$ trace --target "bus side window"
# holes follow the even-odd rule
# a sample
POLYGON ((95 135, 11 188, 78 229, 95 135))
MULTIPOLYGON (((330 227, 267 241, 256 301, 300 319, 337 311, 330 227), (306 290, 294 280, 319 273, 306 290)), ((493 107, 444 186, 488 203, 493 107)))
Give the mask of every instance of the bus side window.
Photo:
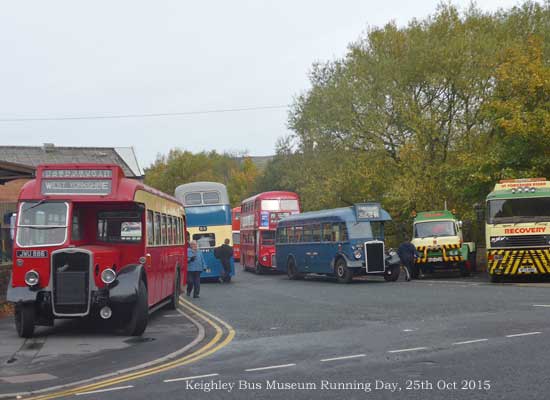
POLYGON ((161 245, 162 240, 161 239, 161 217, 159 213, 155 212, 154 215, 154 227, 155 241, 155 245, 161 245))
POLYGON ((173 232, 172 225, 172 218, 171 216, 167 216, 167 244, 170 245, 174 244, 173 232))
POLYGON ((303 235, 304 227, 302 226, 295 226, 294 229, 294 237, 295 243, 298 243, 303 242, 303 235))
POLYGON ((161 243, 164 245, 168 244, 167 243, 167 231, 166 227, 167 223, 166 219, 166 215, 162 214, 161 219, 161 243))
POLYGON ((287 226, 287 233, 286 231, 287 237, 287 243, 294 243, 294 227, 289 226, 288 228, 287 226))
POLYGON ((312 227, 312 241, 315 242, 320 242, 321 240, 321 225, 319 224, 314 224, 312 227))
POLYGON ((348 234, 347 227, 345 223, 340 223, 341 235, 342 241, 348 241, 348 234))
POLYGON ((332 234, 331 241, 333 242, 337 242, 341 241, 340 229, 340 225, 339 223, 336 223, 332 224, 332 229, 331 236, 332 234))
POLYGON ((78 241, 82 239, 81 234, 80 224, 81 214, 79 210, 74 210, 73 213, 71 232, 71 240, 74 241, 78 241))
POLYGON ((154 228, 153 215, 153 211, 151 210, 147 210, 146 224, 147 232, 147 244, 150 245, 154 245, 154 228))
POLYGON ((312 242, 313 236, 313 226, 311 225, 306 225, 308 226, 304 226, 303 237, 303 242, 312 242))
POLYGON ((287 230, 286 226, 285 228, 278 228, 277 233, 277 242, 280 243, 288 243, 287 230))
POLYGON ((330 223, 326 223, 322 225, 322 241, 325 242, 331 242, 332 240, 332 226, 330 223))

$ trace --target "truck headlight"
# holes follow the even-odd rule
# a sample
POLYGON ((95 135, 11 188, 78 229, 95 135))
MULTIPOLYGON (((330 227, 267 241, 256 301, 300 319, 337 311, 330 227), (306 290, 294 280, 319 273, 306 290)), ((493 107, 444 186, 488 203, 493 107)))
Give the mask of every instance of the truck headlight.
POLYGON ((354 256, 356 259, 360 259, 362 256, 361 251, 359 250, 355 250, 354 252, 354 256))
POLYGON ((107 284, 111 284, 116 278, 116 274, 114 270, 110 268, 106 268, 106 269, 102 271, 101 275, 101 279, 103 283, 107 284))
POLYGON ((25 273, 25 282, 27 285, 32 287, 33 286, 37 285, 39 281, 39 274, 35 270, 31 270, 25 273))

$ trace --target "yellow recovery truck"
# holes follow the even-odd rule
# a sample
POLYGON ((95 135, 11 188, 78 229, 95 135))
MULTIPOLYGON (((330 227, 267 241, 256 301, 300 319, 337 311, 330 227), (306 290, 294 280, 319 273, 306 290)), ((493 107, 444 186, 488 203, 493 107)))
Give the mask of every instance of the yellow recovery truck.
POLYGON ((550 182, 543 178, 530 178, 526 179, 501 180, 487 197, 486 226, 486 233, 488 272, 492 282, 497 282, 506 277, 519 276, 541 276, 550 274, 550 182))

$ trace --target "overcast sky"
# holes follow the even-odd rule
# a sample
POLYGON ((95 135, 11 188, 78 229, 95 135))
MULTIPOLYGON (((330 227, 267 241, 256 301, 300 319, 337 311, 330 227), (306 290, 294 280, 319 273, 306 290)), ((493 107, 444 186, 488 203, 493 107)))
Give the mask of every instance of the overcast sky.
MULTIPOLYGON (((125 114, 171 113, 282 105, 291 104, 292 97, 308 89, 307 75, 312 63, 344 56, 348 43, 355 40, 370 27, 383 25, 392 20, 403 26, 412 18, 421 18, 433 13, 438 2, 433 0, 331 0, 317 0, 121 1, 3 1, 0 17, 0 119, 125 114)), ((251 155, 273 155, 276 139, 287 134, 287 109, 277 109, 148 118, 14 122, 0 122, 0 145, 40 145, 45 142, 52 142, 59 146, 133 146, 143 167, 149 166, 159 152, 163 154, 176 147, 196 152, 204 150, 233 151, 247 150, 251 155)), ((478 0, 477 5, 485 10, 510 7, 519 3, 511 0, 478 0)), ((470 1, 453 1, 460 7, 466 7, 470 1)))

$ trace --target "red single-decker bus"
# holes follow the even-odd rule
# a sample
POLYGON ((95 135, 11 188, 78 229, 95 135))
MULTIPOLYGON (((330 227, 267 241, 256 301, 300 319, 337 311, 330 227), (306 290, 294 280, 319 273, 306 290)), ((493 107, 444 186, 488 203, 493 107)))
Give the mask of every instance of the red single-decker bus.
POLYGON ((241 263, 244 270, 253 270, 259 274, 267 270, 274 269, 275 241, 275 234, 277 223, 280 219, 286 216, 299 213, 301 212, 299 197, 296 193, 281 191, 271 191, 258 194, 245 200, 241 204, 241 263))
POLYGON ((187 269, 184 207, 174 198, 133 179, 126 178, 120 166, 107 164, 53 164, 38 166, 35 179, 25 184, 19 195, 13 256, 13 269, 6 299, 15 304, 15 322, 17 333, 22 337, 32 337, 36 325, 52 326, 55 319, 95 316, 110 320, 128 335, 137 336, 143 333, 147 325, 149 313, 166 304, 175 308, 187 269))

